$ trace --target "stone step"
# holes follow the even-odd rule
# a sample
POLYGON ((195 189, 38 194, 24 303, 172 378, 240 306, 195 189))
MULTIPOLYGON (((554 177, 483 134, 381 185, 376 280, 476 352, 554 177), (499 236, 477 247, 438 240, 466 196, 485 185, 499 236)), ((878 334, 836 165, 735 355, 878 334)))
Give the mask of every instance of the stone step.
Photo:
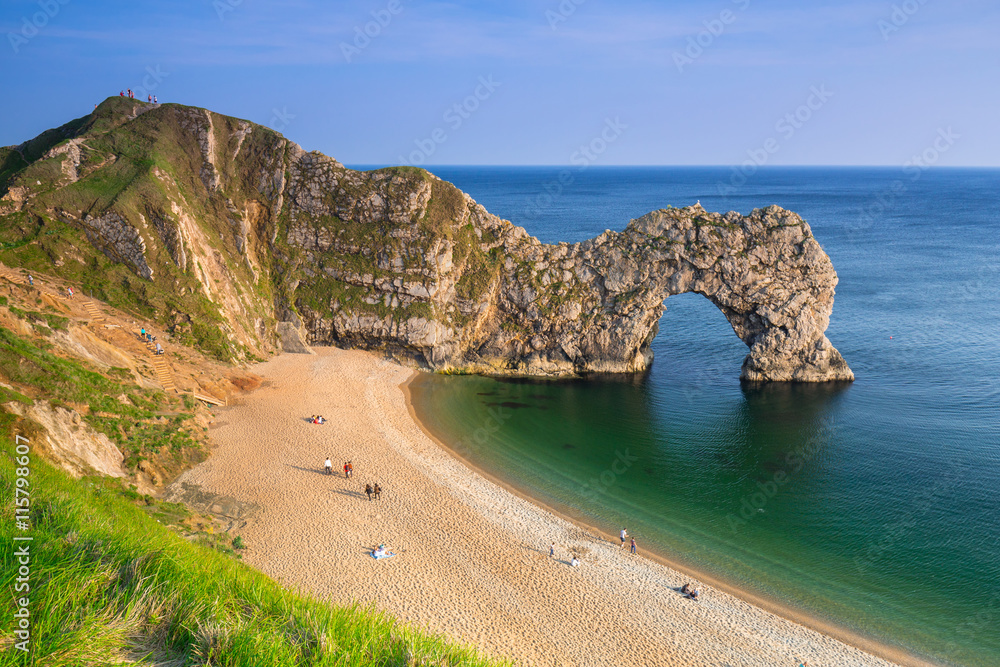
POLYGON ((89 300, 85 300, 83 303, 85 309, 93 323, 99 323, 104 321, 105 317, 96 304, 89 300))

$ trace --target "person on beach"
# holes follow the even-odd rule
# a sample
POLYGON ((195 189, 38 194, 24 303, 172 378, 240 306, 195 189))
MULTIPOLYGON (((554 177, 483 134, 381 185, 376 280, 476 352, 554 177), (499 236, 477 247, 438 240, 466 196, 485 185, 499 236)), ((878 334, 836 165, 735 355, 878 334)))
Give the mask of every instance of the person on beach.
POLYGON ((550 554, 549 552, 550 558, 554 556, 555 545, 553 542, 550 546, 550 554))
POLYGON ((635 553, 636 555, 636 543, 634 537, 631 539, 630 548, 630 553, 634 555, 635 553))
POLYGON ((349 463, 345 462, 343 466, 344 474, 345 474, 345 478, 349 478, 350 477, 349 470, 349 463))
POLYGON ((324 470, 327 475, 332 475, 332 463, 331 458, 327 457, 324 463, 324 470))
POLYGON ((353 466, 351 461, 346 462, 346 470, 345 468, 346 476, 350 479, 353 475, 353 466))
POLYGON ((370 483, 366 484, 365 491, 370 502, 372 499, 373 489, 370 483))
POLYGON ((624 548, 627 535, 627 531, 624 527, 620 533, 620 545, 623 549, 624 548))
POLYGON ((376 499, 380 499, 381 492, 382 490, 378 483, 375 483, 373 489, 374 498, 376 499))
POLYGON ((576 554, 573 554, 571 559, 570 564, 573 567, 577 567, 581 564, 576 554))

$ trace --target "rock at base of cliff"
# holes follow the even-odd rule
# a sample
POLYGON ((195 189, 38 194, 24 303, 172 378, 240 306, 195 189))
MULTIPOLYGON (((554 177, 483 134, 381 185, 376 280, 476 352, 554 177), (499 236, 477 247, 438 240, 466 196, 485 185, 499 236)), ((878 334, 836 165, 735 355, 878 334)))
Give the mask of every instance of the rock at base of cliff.
POLYGON ((291 322, 278 322, 276 331, 281 341, 281 346, 283 351, 288 353, 305 354, 315 354, 304 341, 299 329, 291 322))

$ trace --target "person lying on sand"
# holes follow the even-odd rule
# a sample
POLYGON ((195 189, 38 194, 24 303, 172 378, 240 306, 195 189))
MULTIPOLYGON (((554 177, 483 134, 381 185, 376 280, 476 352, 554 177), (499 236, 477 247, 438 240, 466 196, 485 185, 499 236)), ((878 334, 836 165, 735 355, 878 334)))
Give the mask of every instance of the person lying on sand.
POLYGON ((372 555, 375 559, 379 559, 391 557, 395 555, 393 552, 387 550, 384 544, 380 544, 379 546, 372 551, 372 555))
POLYGON ((693 600, 697 600, 699 595, 699 591, 690 584, 686 583, 680 588, 680 593, 685 597, 693 600))

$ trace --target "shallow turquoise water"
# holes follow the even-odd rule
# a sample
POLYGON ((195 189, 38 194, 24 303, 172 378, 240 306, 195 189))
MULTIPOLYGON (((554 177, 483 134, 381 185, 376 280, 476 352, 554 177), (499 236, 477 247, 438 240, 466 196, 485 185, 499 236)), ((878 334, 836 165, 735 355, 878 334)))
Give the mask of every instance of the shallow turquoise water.
POLYGON ((858 381, 848 386, 740 386, 738 374, 746 349, 714 306, 698 295, 670 297, 654 347, 655 363, 646 376, 619 380, 524 382, 475 377, 426 376, 414 386, 415 406, 421 417, 472 462, 538 498, 565 506, 613 533, 626 525, 640 544, 748 589, 938 662, 961 665, 1000 665, 1000 232, 1000 171, 932 169, 915 181, 893 169, 764 169, 728 199, 715 194, 728 169, 588 169, 556 198, 540 197, 559 170, 540 168, 435 169, 436 173, 546 242, 582 240, 655 208, 701 202, 708 210, 742 210, 776 203, 804 215, 841 277, 828 336, 855 371, 858 381), (894 182, 903 182, 904 192, 892 195, 894 182))

